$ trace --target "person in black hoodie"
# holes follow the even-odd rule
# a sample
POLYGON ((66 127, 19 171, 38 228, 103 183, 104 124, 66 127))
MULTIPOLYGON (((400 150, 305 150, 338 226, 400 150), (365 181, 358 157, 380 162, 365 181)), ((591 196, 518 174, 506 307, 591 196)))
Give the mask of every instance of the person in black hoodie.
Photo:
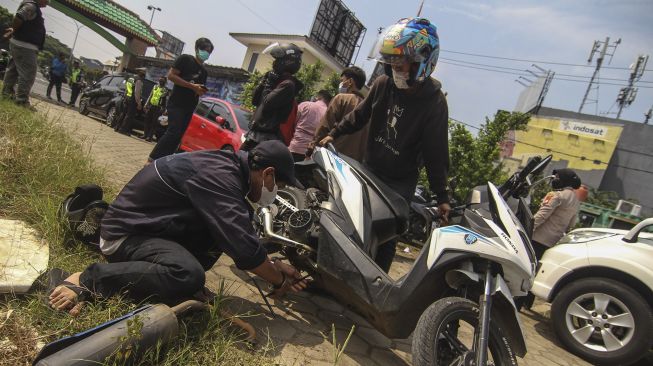
POLYGON ((273 43, 264 50, 262 54, 269 54, 274 58, 273 69, 265 74, 261 82, 255 90, 252 99, 252 103, 256 108, 253 119, 250 123, 249 130, 246 135, 246 139, 240 149, 246 151, 250 150, 262 141, 273 140, 285 141, 281 130, 281 125, 286 122, 291 114, 296 108, 296 97, 304 86, 294 75, 300 70, 302 52, 300 48, 293 44, 285 44, 273 43))
MULTIPOLYGON (((432 191, 436 193, 440 211, 445 221, 450 210, 448 194, 446 190, 447 175, 449 164, 448 135, 448 106, 439 82, 430 77, 437 61, 439 50, 439 40, 435 25, 425 18, 405 18, 386 29, 377 42, 377 60, 385 65, 385 74, 378 77, 373 84, 367 97, 320 141, 320 145, 324 146, 340 136, 350 134, 369 124, 368 143, 364 163, 374 174, 408 201, 412 199, 416 186, 420 167, 425 166, 432 191)), ((375 258, 378 266, 387 272, 394 258, 396 241, 380 246, 375 258)))

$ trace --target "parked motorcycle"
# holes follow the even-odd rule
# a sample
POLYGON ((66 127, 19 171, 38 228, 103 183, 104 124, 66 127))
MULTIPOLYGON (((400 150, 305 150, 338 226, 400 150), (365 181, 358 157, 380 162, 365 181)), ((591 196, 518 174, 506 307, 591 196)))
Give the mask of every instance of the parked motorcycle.
MULTIPOLYGON (((500 190, 489 182, 487 200, 469 204, 452 211, 459 213, 459 225, 434 228, 409 272, 396 281, 378 267, 374 261, 378 248, 405 232, 408 220, 408 206, 405 201, 357 161, 338 155, 332 147, 316 149, 312 161, 297 163, 296 174, 306 190, 290 188, 280 191, 274 205, 258 209, 257 228, 269 252, 281 252, 295 267, 311 276, 315 284, 362 316, 379 331, 390 338, 407 338, 413 332, 412 351, 414 365, 517 365, 516 357, 526 355, 526 345, 512 296, 524 296, 530 289, 535 272, 536 259, 524 227, 508 207, 503 196, 521 196, 528 184, 529 170, 534 171, 538 167, 530 165, 500 190)), ((523 219, 532 221, 528 207, 520 199, 523 219)), ((546 165, 550 159, 541 162, 546 165)))

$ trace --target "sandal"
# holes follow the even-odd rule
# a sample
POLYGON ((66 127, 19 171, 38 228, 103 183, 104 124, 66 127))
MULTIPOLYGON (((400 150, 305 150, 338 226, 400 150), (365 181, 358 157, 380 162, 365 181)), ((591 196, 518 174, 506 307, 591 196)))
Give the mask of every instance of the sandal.
POLYGON ((70 276, 70 273, 58 268, 52 268, 49 272, 48 286, 44 300, 45 304, 49 307, 53 307, 50 304, 50 296, 55 289, 60 286, 63 286, 73 291, 76 295, 76 298, 72 301, 75 303, 79 303, 88 300, 91 296, 91 292, 85 288, 65 280, 67 278, 70 276))

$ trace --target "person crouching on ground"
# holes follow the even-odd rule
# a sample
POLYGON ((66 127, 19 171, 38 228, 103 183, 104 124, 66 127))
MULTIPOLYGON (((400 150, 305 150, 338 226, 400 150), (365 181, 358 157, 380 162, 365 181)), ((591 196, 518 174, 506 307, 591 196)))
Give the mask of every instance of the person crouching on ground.
POLYGON ((155 161, 139 171, 123 189, 109 208, 102 221, 100 248, 109 263, 93 263, 82 272, 74 273, 52 291, 48 298, 52 307, 75 315, 80 311, 82 301, 94 297, 106 298, 121 293, 136 301, 148 300, 174 304, 203 291, 205 283, 205 271, 209 270, 223 252, 232 258, 239 269, 250 271, 272 284, 278 296, 290 291, 300 291, 306 287, 306 283, 295 268, 280 261, 272 262, 259 241, 252 223, 253 209, 250 202, 265 206, 274 202, 278 185, 283 188, 287 184, 301 186, 295 178, 293 158, 287 147, 280 141, 265 141, 248 153, 211 150, 172 155, 155 161))

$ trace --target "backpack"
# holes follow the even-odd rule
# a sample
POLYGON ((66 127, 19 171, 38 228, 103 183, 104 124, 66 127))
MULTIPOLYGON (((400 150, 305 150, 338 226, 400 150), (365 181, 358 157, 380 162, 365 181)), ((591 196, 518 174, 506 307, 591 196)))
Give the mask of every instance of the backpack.
POLYGON ((296 101, 297 100, 293 100, 293 105, 288 117, 284 122, 280 124, 279 128, 285 145, 289 146, 294 134, 296 126, 297 119, 298 105, 296 101))
POLYGON ((60 215, 67 224, 74 238, 86 244, 99 248, 100 232, 100 223, 109 206, 107 202, 103 201, 103 192, 102 188, 94 184, 89 184, 76 187, 74 192, 67 196, 60 206, 60 215))

